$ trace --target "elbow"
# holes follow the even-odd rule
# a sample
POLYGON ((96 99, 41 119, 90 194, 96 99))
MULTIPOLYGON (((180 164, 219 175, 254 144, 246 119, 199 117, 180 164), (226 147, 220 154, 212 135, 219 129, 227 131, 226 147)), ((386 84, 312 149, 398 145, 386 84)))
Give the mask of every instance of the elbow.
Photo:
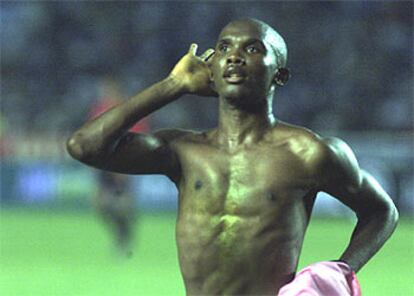
POLYGON ((387 199, 368 210, 368 209, 357 214, 358 219, 363 223, 367 223, 371 222, 376 224, 381 225, 382 228, 387 229, 390 235, 394 231, 397 226, 399 219, 399 213, 395 205, 389 196, 387 199))
POLYGON ((397 226, 399 219, 399 213, 395 205, 391 199, 389 199, 389 201, 383 204, 383 205, 379 210, 376 215, 378 217, 385 223, 385 227, 390 230, 390 234, 394 231, 397 226))
POLYGON ((73 158, 83 162, 84 161, 88 158, 87 148, 86 150, 85 148, 86 144, 84 140, 82 140, 81 136, 75 133, 70 137, 68 139, 66 143, 66 148, 69 155, 73 157, 73 158))
POLYGON ((383 217, 384 221, 384 230, 386 230, 386 234, 388 238, 393 234, 398 224, 399 218, 399 213, 395 205, 391 200, 387 207, 384 211, 383 217))
POLYGON ((382 210, 383 216, 392 228, 394 229, 398 223, 399 217, 399 213, 394 203, 390 197, 388 197, 388 199, 384 201, 382 208, 381 206, 382 210))
POLYGON ((390 220, 394 228, 397 226, 399 219, 399 213, 394 203, 392 202, 389 208, 391 208, 388 210, 389 214, 390 220))

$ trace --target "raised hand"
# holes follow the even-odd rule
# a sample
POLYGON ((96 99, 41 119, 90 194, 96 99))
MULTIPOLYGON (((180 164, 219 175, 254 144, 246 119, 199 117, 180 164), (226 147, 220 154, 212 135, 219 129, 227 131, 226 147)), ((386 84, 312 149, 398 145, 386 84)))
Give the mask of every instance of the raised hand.
POLYGON ((216 92, 211 87, 211 72, 209 67, 209 63, 214 53, 214 49, 208 49, 201 55, 197 57, 197 44, 193 43, 190 47, 188 53, 182 57, 180 61, 175 66, 169 75, 182 85, 184 92, 204 96, 217 96, 216 92))

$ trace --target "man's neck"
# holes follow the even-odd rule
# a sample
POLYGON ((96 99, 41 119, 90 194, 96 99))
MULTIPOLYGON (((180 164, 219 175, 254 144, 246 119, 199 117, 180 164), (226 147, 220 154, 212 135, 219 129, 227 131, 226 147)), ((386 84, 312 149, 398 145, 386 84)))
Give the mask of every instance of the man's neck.
POLYGON ((242 146, 254 143, 260 140, 268 129, 273 126, 276 120, 272 112, 272 106, 267 104, 260 108, 256 108, 254 112, 242 109, 229 103, 224 99, 219 99, 219 113, 217 133, 217 138, 218 144, 222 147, 224 147, 230 151, 233 151, 242 146))

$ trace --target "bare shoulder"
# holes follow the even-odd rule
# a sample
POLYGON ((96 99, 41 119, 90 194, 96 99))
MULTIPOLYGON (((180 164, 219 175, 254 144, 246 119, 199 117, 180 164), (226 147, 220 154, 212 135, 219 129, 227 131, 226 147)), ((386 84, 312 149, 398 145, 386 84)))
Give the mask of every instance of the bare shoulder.
POLYGON ((307 128, 283 122, 280 121, 272 130, 271 134, 272 142, 279 146, 282 145, 286 147, 289 151, 297 156, 306 162, 312 163, 323 157, 327 152, 327 146, 323 138, 316 133, 307 128))
POLYGON ((347 183, 359 183, 359 168, 357 160, 351 148, 341 139, 334 137, 324 137, 306 128, 281 122, 274 128, 273 133, 277 139, 286 145, 290 151, 303 161, 304 165, 309 171, 320 179, 326 180, 326 182, 332 182, 337 179, 347 183))

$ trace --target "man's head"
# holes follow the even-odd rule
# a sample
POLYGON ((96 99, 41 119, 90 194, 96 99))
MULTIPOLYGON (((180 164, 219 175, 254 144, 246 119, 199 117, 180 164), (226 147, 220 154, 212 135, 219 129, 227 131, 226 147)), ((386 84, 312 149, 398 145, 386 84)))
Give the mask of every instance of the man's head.
POLYGON ((231 22, 221 30, 215 49, 215 54, 211 62, 212 66, 212 78, 216 90, 220 96, 227 99, 232 103, 247 107, 267 101, 272 97, 275 85, 283 85, 288 81, 289 74, 286 68, 287 54, 287 50, 286 45, 283 39, 275 30, 265 23, 254 19, 244 19, 231 22))

